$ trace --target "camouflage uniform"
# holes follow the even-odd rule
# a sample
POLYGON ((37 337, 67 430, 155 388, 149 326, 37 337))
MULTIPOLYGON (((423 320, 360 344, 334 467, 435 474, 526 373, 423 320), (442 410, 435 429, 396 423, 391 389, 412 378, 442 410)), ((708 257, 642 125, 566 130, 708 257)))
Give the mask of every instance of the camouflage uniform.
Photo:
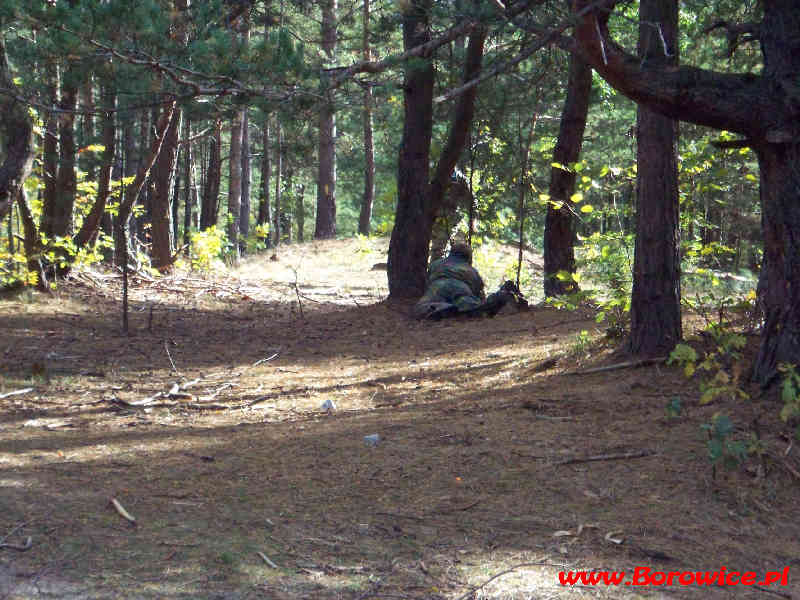
POLYGON ((468 313, 480 307, 485 300, 484 283, 478 272, 471 265, 471 250, 467 244, 455 243, 448 257, 433 261, 429 267, 426 292, 415 306, 414 313, 417 318, 435 318, 460 313, 468 313))

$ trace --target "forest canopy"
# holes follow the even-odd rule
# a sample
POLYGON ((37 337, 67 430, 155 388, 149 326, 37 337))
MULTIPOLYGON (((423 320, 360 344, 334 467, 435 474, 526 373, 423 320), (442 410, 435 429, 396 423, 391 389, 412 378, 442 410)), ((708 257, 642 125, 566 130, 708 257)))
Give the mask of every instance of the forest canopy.
MULTIPOLYGON (((766 323, 756 379, 770 381, 780 364, 800 358, 800 263, 795 264, 797 220, 797 33, 800 23, 792 2, 678 2, 413 0, 397 2, 210 0, 57 0, 35 3, 8 0, 0 3, 3 165, 0 169, 0 215, 7 225, 0 257, 0 284, 49 287, 76 265, 104 261, 120 267, 164 272, 184 264, 198 269, 291 242, 359 234, 391 235, 387 274, 392 297, 420 295, 436 221, 445 221, 446 237, 465 236, 476 246, 489 238, 545 251, 545 293, 568 303, 592 298, 615 326, 626 327, 626 313, 636 295, 634 256, 637 225, 643 138, 636 111, 646 108, 681 123, 672 146, 677 180, 674 228, 676 267, 658 277, 679 279, 678 304, 695 308, 747 300, 760 277, 757 306, 766 323), (455 172, 469 189, 468 200, 447 209, 455 172), (667 38, 667 18, 644 19, 646 9, 675 13, 674 42, 667 38), (585 98, 584 109, 568 113, 569 89, 585 98), (581 64, 585 65, 582 88, 573 87, 581 64)), ((520 264, 508 266, 526 292, 539 295, 540 282, 520 264)), ((655 341, 674 344, 681 332, 655 341)))

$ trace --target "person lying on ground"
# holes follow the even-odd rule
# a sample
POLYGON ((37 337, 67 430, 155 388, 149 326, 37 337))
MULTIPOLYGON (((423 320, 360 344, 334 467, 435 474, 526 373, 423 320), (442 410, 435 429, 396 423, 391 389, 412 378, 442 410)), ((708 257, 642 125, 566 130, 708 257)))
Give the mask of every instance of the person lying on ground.
POLYGON ((414 316, 419 319, 431 319, 436 320, 446 317, 459 315, 478 316, 493 316, 510 301, 515 300, 518 305, 527 304, 516 286, 510 281, 505 283, 498 291, 486 297, 484 282, 477 270, 472 265, 472 251, 469 245, 464 242, 455 242, 447 257, 433 261, 429 268, 425 293, 416 304, 414 308, 414 316))

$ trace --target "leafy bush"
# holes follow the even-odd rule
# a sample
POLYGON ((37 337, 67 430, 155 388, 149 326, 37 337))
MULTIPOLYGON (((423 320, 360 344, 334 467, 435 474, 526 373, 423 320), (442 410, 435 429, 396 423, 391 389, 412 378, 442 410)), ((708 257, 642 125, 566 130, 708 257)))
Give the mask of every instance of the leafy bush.
POLYGON ((225 249, 228 244, 227 236, 225 232, 215 226, 213 226, 203 231, 193 232, 190 237, 191 245, 191 260, 192 268, 204 271, 210 271, 223 266, 221 259, 223 258, 225 249))

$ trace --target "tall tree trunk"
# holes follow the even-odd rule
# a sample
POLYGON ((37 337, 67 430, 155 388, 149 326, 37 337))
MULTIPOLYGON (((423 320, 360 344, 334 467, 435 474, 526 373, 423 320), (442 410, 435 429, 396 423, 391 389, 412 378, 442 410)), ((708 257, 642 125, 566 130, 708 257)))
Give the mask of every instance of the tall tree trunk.
MULTIPOLYGON (((58 123, 58 166, 54 176, 52 197, 45 195, 42 213, 42 231, 51 239, 58 237, 63 238, 72 234, 74 204, 77 189, 76 160, 77 151, 75 137, 75 111, 77 104, 78 87, 76 79, 75 67, 71 65, 66 68, 61 84, 61 96, 58 106, 59 110, 58 123)), ((68 258, 64 252, 60 252, 60 258, 68 262, 68 258)))
POLYGON ((262 149, 261 172, 261 179, 260 184, 261 188, 257 221, 259 225, 269 224, 271 226, 270 186, 271 170, 270 136, 269 117, 266 115, 262 128, 262 149))
MULTIPOLYGON (((639 105, 637 118, 637 214, 629 351, 633 354, 645 357, 663 356, 671 351, 682 336, 680 298, 679 209, 677 165, 678 122, 639 105)), ((639 55, 643 61, 663 61, 670 64, 677 64, 678 0, 642 0, 640 4, 639 55), (665 57, 665 46, 671 54, 665 57)))
POLYGON ((18 188, 17 198, 18 212, 21 218, 24 237, 23 242, 26 259, 27 268, 29 272, 36 274, 37 280, 37 288, 41 290, 47 290, 47 285, 46 274, 44 270, 41 258, 41 247, 40 240, 36 225, 24 186, 18 188))
POLYGON ((782 363, 798 365, 800 361, 800 145, 796 142, 792 144, 768 144, 756 147, 760 168, 762 216, 762 227, 764 239, 764 255, 758 289, 759 301, 764 313, 764 326, 761 346, 755 364, 753 378, 763 384, 769 384, 777 375, 777 367, 782 363))
MULTIPOLYGON (((116 129, 114 112, 109 112, 103 115, 102 134, 102 143, 104 147, 99 175, 97 197, 90 211, 75 238, 75 245, 79 249, 96 238, 99 227, 104 214, 110 193, 112 170, 114 165, 116 145, 116 129)), ((113 109, 116 105, 116 94, 109 88, 106 97, 106 104, 113 109)))
POLYGON ((234 260, 238 260, 240 253, 239 240, 241 209, 242 172, 242 133, 243 115, 242 111, 237 111, 231 123, 230 136, 229 176, 228 195, 228 235, 232 250, 234 260))
POLYGON ((282 209, 281 204, 281 183, 284 146, 282 136, 282 129, 280 121, 276 121, 276 149, 275 182, 272 233, 272 242, 273 246, 278 246, 281 241, 281 213, 282 209))
MULTIPOLYGON (((78 144, 80 148, 95 143, 95 118, 93 113, 94 109, 94 86, 93 77, 90 75, 81 87, 80 92, 82 108, 88 112, 81 116, 80 136, 78 144)), ((97 167, 99 162, 94 151, 81 154, 82 159, 79 163, 79 168, 85 171, 87 180, 95 180, 97 167)))
POLYGON ((295 205, 295 218, 297 230, 297 241, 300 243, 304 242, 305 214, 304 200, 305 184, 300 184, 296 192, 295 205))
MULTIPOLYGON (((58 172, 58 114, 55 110, 46 114, 44 134, 42 144, 42 175, 43 181, 42 198, 42 210, 40 224, 41 232, 49 238, 54 237, 55 222, 57 218, 55 212, 57 204, 57 188, 56 184, 58 172)), ((54 108, 58 103, 58 66, 53 64, 48 64, 45 68, 46 88, 49 101, 54 108)))
MULTIPOLYGON (((0 133, 2 133, 4 159, 0 165, 0 219, 10 212, 21 188, 31 171, 34 154, 34 135, 33 122, 26 105, 16 100, 13 94, 5 95, 0 96, 0 133)), ((7 59, 4 35, 0 30, 0 86, 7 91, 16 89, 7 59)))
MULTIPOLYGON (((575 172, 553 166, 551 170, 549 194, 552 203, 548 203, 545 221, 544 238, 544 275, 543 279, 545 296, 549 297, 576 292, 578 287, 575 281, 558 276, 562 271, 573 275, 576 271, 574 250, 575 238, 571 197, 575 191, 575 172), (558 208, 552 202, 561 203, 558 208)), ((593 70, 578 56, 570 55, 567 95, 561 116, 559 134, 553 156, 553 162, 566 166, 579 161, 589 106, 593 70)))
MULTIPOLYGON (((251 185, 251 174, 249 128, 249 117, 246 105, 242 110, 241 116, 242 122, 241 147, 241 193, 239 223, 240 245, 240 252, 245 252, 246 246, 246 239, 249 234, 251 203, 250 195, 251 185)), ((242 34, 243 46, 248 47, 250 40, 250 24, 249 11, 247 11, 243 18, 242 34)))
POLYGON ((184 146, 184 215, 183 224, 184 228, 183 241, 186 256, 189 256, 190 248, 191 234, 193 223, 193 215, 197 208, 198 193, 194 171, 194 156, 192 142, 190 141, 191 135, 191 120, 187 114, 184 119, 184 132, 183 136, 187 140, 184 146))
MULTIPOLYGON (((459 96, 457 101, 450 128, 448 137, 436 167, 430 188, 430 209, 434 216, 439 214, 445 194, 451 181, 451 177, 465 146, 473 121, 475 99, 477 95, 477 85, 459 96)), ((467 47, 462 80, 466 82, 475 78, 481 73, 484 44, 488 31, 485 27, 478 26, 469 37, 467 47)))
MULTIPOLYGON (((152 220, 152 243, 151 254, 153 267, 162 271, 166 271, 170 269, 172 262, 173 243, 171 218, 172 218, 170 198, 178 151, 178 143, 180 128, 180 110, 176 110, 171 120, 163 140, 158 157, 152 169, 151 180, 153 182, 150 201, 152 220)), ((168 106, 165 111, 172 110, 168 106)))
MULTIPOLYGON (((284 219, 282 219, 282 225, 284 229, 283 233, 287 243, 292 243, 292 225, 293 217, 292 212, 294 208, 292 201, 294 194, 293 183, 294 173, 294 169, 291 164, 287 164, 284 190, 286 192, 284 200, 285 209, 284 212, 284 219)), ((288 156, 285 158, 288 163, 288 156)))
POLYGON ((176 250, 180 243, 180 232, 179 228, 180 218, 180 201, 182 181, 182 169, 179 168, 181 155, 181 150, 179 146, 176 153, 176 158, 174 172, 173 190, 170 205, 171 214, 172 236, 174 246, 176 250))
MULTIPOLYGON (((315 239, 326 239, 336 237, 336 156, 335 152, 336 120, 332 92, 325 88, 325 100, 320 110, 319 125, 319 140, 317 205, 315 239)), ((337 32, 336 16, 337 0, 321 0, 322 18, 321 34, 322 40, 322 47, 328 59, 332 61, 335 57, 337 32)))
POLYGON ((242 139, 242 166, 241 170, 242 186, 240 216, 240 225, 241 251, 245 252, 246 240, 249 235, 250 227, 251 199, 251 159, 249 129, 249 117, 248 112, 245 108, 243 112, 242 139))
POLYGON ((218 218, 221 166, 221 121, 217 120, 214 125, 215 129, 214 135, 210 138, 209 147, 208 166, 206 172, 206 179, 201 210, 200 225, 200 229, 203 230, 216 226, 218 218))
MULTIPOLYGON (((364 191, 361 202, 358 230, 361 235, 369 235, 375 192, 375 162, 373 132, 372 93, 371 86, 367 82, 364 87, 363 100, 363 127, 365 160, 364 175, 364 191)), ((369 40, 370 10, 370 0, 364 0, 363 8, 362 39, 362 58, 366 61, 371 60, 371 54, 369 40)), ((302 241, 302 236, 299 236, 299 241, 302 241)))
POLYGON ((126 268, 128 257, 128 237, 129 225, 132 209, 159 154, 168 129, 172 122, 176 110, 174 101, 164 109, 158 121, 147 155, 143 156, 133 181, 130 185, 126 187, 114 223, 115 264, 126 268))
MULTIPOLYGON (((432 110, 434 71, 430 54, 406 63, 403 88, 404 102, 404 123, 398 163, 398 197, 394 225, 389 246, 387 270, 390 298, 417 298, 424 293, 431 231, 432 217, 429 201, 430 169, 429 159, 432 131, 432 110)), ((431 0, 411 0, 403 14, 403 29, 404 49, 408 50, 431 40, 430 19, 431 0)))

